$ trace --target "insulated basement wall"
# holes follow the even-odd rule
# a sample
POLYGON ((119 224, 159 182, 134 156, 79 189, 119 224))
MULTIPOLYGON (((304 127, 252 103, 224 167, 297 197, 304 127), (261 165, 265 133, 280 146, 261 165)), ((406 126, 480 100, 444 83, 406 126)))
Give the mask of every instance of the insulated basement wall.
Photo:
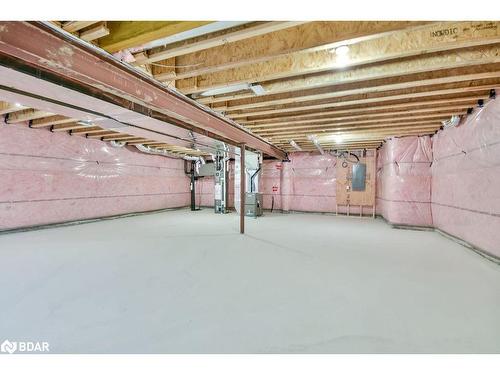
POLYGON ((432 167, 432 214, 435 227, 454 236, 458 237, 477 247, 500 258, 500 99, 489 101, 483 109, 478 109, 457 127, 443 130, 433 137, 433 145, 434 159, 432 167))
POLYGON ((290 162, 283 162, 265 161, 264 163, 260 186, 260 190, 263 194, 265 209, 270 209, 274 196, 274 208, 286 211, 333 212, 335 212, 336 164, 336 157, 329 154, 322 155, 318 153, 294 152, 289 155, 290 162))
POLYGON ((167 208, 188 206, 190 202, 189 180, 184 174, 183 160, 145 154, 135 151, 132 147, 115 148, 104 142, 79 136, 71 136, 66 133, 53 133, 45 129, 29 129, 26 124, 10 125, 0 125, 0 230, 116 215, 167 208))
POLYGON ((377 212, 392 224, 397 224, 417 226, 432 226, 431 203, 431 173, 432 151, 432 141, 429 136, 419 137, 414 136, 410 137, 393 138, 386 141, 378 153, 377 162, 377 185, 376 189, 377 212))
MULTIPOLYGON (((264 209, 270 209, 274 202, 274 208, 279 210, 288 211, 321 212, 336 213, 336 169, 337 157, 326 152, 323 156, 317 152, 312 153, 304 152, 294 152, 289 155, 290 162, 264 161, 260 185, 260 190, 264 196, 264 209)), ((360 214, 359 206, 350 206, 350 214, 360 214)), ((339 213, 345 213, 348 209, 344 206, 339 206, 339 213)), ((369 214, 371 209, 364 207, 364 213, 369 214)), ((368 157, 373 157, 368 150, 368 157)))

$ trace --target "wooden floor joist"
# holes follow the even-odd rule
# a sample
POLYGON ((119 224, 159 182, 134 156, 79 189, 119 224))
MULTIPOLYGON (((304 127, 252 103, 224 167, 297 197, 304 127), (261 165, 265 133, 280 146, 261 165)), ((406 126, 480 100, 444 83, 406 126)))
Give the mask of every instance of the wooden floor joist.
POLYGON ((44 117, 37 119, 32 120, 30 127, 34 128, 38 128, 51 126, 54 125, 70 123, 78 121, 77 120, 77 119, 65 117, 65 116, 56 115, 54 116, 44 117))
MULTIPOLYGON (((339 100, 317 104, 307 104, 300 106, 288 106, 278 107, 275 109, 271 109, 230 114, 227 115, 234 119, 242 117, 248 117, 257 116, 280 113, 286 113, 306 111, 321 109, 360 105, 364 105, 368 108, 374 108, 378 105, 388 101, 402 101, 407 103, 399 103, 394 105, 410 106, 409 102, 413 99, 421 100, 420 105, 425 105, 425 102, 434 101, 451 102, 462 99, 461 94, 475 92, 475 97, 480 98, 488 98, 492 85, 484 85, 486 86, 441 90, 431 91, 426 91, 409 95, 403 94, 392 96, 382 96, 366 99, 361 98, 353 100, 339 100), (444 97, 448 95, 455 95, 449 99, 444 97)), ((466 97, 471 97, 470 94, 466 97)))
POLYGON ((373 126, 363 126, 347 128, 340 128, 334 127, 326 129, 312 129, 304 131, 293 131, 280 133, 262 134, 263 137, 268 138, 274 141, 281 140, 295 139, 300 137, 304 137, 310 134, 320 134, 325 133, 337 135, 338 134, 349 135, 370 133, 371 134, 376 134, 380 132, 404 130, 438 129, 443 125, 435 122, 427 122, 423 121, 421 122, 414 122, 389 124, 379 125, 375 127, 373 126))
POLYGON ((103 131, 99 131, 86 136, 88 137, 87 138, 95 139, 99 139, 105 136, 119 136, 119 133, 113 131, 105 130, 101 130, 103 131))
POLYGON ((73 33, 74 33, 97 23, 99 23, 99 21, 67 21, 69 22, 65 22, 62 24, 62 28, 66 31, 73 33))
POLYGON ((12 103, 1 101, 0 102, 0 115, 4 115, 9 114, 13 112, 19 111, 27 108, 25 107, 24 107, 19 104, 12 103))
POLYGON ((500 78, 500 64, 496 65, 497 70, 489 72, 466 74, 455 76, 451 76, 414 81, 384 84, 380 84, 371 86, 369 82, 364 82, 361 88, 348 89, 344 90, 340 87, 327 87, 319 89, 304 91, 300 91, 295 93, 283 94, 272 96, 263 96, 243 101, 239 101, 223 106, 213 107, 213 110, 229 112, 277 105, 290 104, 294 104, 309 101, 322 100, 352 95, 379 93, 394 91, 411 90, 421 90, 423 91, 432 87, 470 87, 474 82, 489 79, 500 78))
MULTIPOLYGON (((172 46, 167 46, 153 53, 147 55, 143 54, 137 57, 133 65, 140 65, 153 63, 179 56, 185 55, 212 48, 220 46, 265 34, 278 31, 305 23, 297 21, 277 21, 275 22, 260 22, 246 26, 239 27, 237 31, 230 31, 226 33, 219 33, 217 35, 207 38, 200 37, 199 40, 191 42, 179 42, 172 46)), ((164 79, 168 79, 176 74, 166 74, 162 76, 158 74, 157 78, 160 80, 164 79)))
POLYGON ((109 35, 103 38, 99 42, 100 46, 109 52, 113 53, 125 49, 133 47, 138 47, 144 44, 202 26, 209 24, 212 21, 108 21, 107 25, 110 31, 109 35))
POLYGON ((349 45, 349 59, 339 57, 330 50, 326 49, 312 52, 303 52, 281 56, 271 60, 206 74, 197 74, 196 84, 188 79, 176 81, 176 86, 181 92, 189 94, 201 92, 220 87, 244 82, 251 83, 266 81, 307 74, 323 72, 335 69, 342 69, 369 64, 439 52, 490 44, 500 43, 500 22, 477 23, 471 22, 455 22, 435 23, 425 26, 419 26, 409 30, 403 30, 376 38, 349 45), (455 34, 433 37, 433 32, 444 28, 453 28, 458 30, 455 34))
POLYGON ((285 131, 291 131, 317 128, 318 129, 334 126, 343 127, 354 127, 363 124, 367 125, 372 124, 375 126, 381 126, 385 123, 401 122, 408 121, 423 121, 427 120, 432 121, 438 121, 447 119, 454 115, 462 115, 466 114, 466 111, 456 111, 451 113, 442 113, 419 116, 391 116, 381 119, 366 119, 362 118, 355 121, 350 121, 331 119, 316 122, 312 121, 295 124, 276 127, 252 127, 250 129, 258 134, 266 133, 273 133, 285 131))
POLYGON ((52 125, 50 129, 52 132, 56 132, 73 131, 81 129, 88 128, 88 127, 89 126, 76 123, 69 123, 71 124, 66 124, 52 125))
POLYGON ((87 41, 93 41, 97 39, 101 38, 109 34, 110 32, 105 23, 101 22, 81 32, 80 33, 79 37, 84 40, 87 41))
MULTIPOLYGON (((264 91, 265 96, 331 86, 353 83, 361 83, 378 80, 384 84, 390 83, 390 79, 419 75, 425 79, 429 79, 434 77, 441 71, 444 77, 452 75, 469 74, 479 71, 483 66, 500 63, 500 44, 492 45, 478 46, 470 48, 423 55, 396 61, 385 61, 379 64, 352 68, 347 70, 337 70, 319 74, 298 76, 275 81, 266 82, 258 81, 264 91)), ((254 92, 248 91, 237 94, 228 94, 215 96, 201 97, 197 99, 200 103, 207 104, 221 102, 227 102, 255 97, 254 92)))
POLYGON ((8 117, 6 122, 9 124, 21 123, 26 121, 38 119, 53 115, 54 114, 42 111, 41 111, 34 109, 27 109, 16 112, 9 113, 8 117))
MULTIPOLYGON (((184 79, 197 76, 205 75, 224 70, 232 69, 254 63, 270 60, 279 56, 292 54, 296 52, 320 48, 329 48, 340 42, 368 39, 389 32, 393 32, 409 26, 423 24, 422 22, 414 23, 408 22, 381 21, 377 22, 312 22, 254 37, 245 39, 238 43, 231 43, 186 55, 180 56, 176 59, 179 66, 191 66, 192 68, 181 69, 175 76, 171 75, 159 76, 159 80, 184 79)), ((227 83, 231 83, 228 78, 227 83)))
POLYGON ((468 103, 446 106, 437 106, 413 109, 391 109, 380 111, 364 111, 363 108, 356 110, 341 111, 341 114, 336 111, 332 111, 316 112, 304 115, 290 117, 272 118, 267 118, 259 120, 249 121, 238 120, 240 124, 250 129, 272 127, 284 125, 291 125, 305 123, 313 123, 326 120, 336 120, 341 121, 359 119, 380 119, 411 115, 422 116, 431 115, 436 113, 445 114, 451 114, 457 112, 463 112, 472 107, 476 106, 477 102, 472 101, 468 103))

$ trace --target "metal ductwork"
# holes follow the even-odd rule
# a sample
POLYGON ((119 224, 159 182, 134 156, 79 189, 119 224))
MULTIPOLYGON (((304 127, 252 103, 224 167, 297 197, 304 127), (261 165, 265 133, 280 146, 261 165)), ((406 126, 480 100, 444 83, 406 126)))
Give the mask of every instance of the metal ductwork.
POLYGON ((446 128, 450 128, 458 126, 459 122, 460 124, 461 117, 457 115, 453 115, 449 120, 443 121, 442 122, 443 127, 446 128))

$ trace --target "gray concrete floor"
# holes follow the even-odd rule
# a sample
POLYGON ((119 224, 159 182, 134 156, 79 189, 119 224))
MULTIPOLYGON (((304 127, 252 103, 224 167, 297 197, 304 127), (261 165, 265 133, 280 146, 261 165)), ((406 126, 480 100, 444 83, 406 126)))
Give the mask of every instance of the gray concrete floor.
POLYGON ((0 236, 0 339, 49 341, 52 352, 66 353, 435 353, 500 352, 500 267, 436 233, 393 229, 380 220, 308 214, 267 214, 260 219, 247 219, 247 235, 238 235, 238 218, 235 214, 217 215, 206 209, 195 213, 181 210, 74 226, 0 236))

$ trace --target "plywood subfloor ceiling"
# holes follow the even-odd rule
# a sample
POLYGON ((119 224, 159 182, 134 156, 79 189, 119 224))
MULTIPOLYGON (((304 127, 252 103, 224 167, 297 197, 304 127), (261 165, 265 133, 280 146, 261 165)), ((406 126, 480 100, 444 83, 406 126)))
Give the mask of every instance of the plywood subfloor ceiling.
POLYGON ((451 116, 463 116, 494 95, 494 89, 500 86, 500 22, 482 21, 452 22, 403 22, 399 21, 345 22, 241 22, 235 26, 225 22, 193 21, 146 22, 138 21, 57 21, 61 28, 97 45, 167 85, 220 112, 286 151, 326 149, 377 148, 386 137, 434 134, 451 116))

